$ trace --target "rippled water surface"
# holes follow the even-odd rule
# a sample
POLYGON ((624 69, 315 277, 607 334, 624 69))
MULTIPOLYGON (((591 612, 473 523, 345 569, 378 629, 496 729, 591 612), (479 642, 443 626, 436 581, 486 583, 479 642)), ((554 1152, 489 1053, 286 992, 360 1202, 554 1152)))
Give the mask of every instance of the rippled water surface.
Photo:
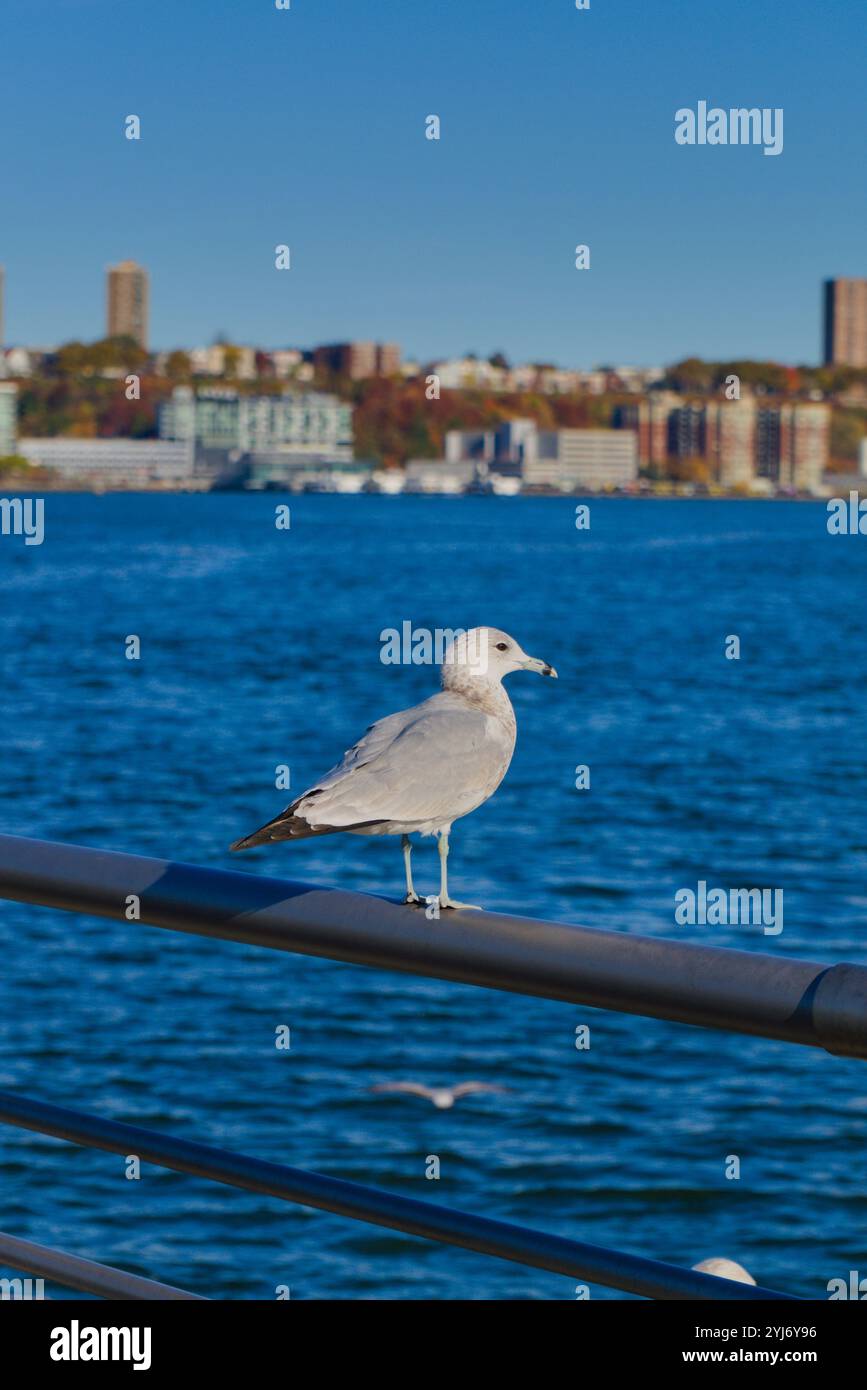
MULTIPOLYGON (((385 627, 499 625, 560 670, 557 684, 519 673, 508 682, 520 729, 513 766, 494 799, 454 829, 450 885, 458 895, 507 912, 827 961, 866 962, 865 539, 828 536, 821 504, 593 501, 590 532, 575 531, 573 502, 543 499, 293 498, 291 531, 274 528, 275 496, 48 496, 42 547, 0 538, 2 664, 0 798, 4 831, 237 868, 225 846, 284 805, 273 770, 285 762, 299 791, 323 772, 372 720, 430 694, 436 677, 428 667, 382 665, 378 635, 385 627), (674 925, 674 892, 697 883, 784 889, 784 931, 674 925), (124 659, 127 635, 141 637, 141 660, 124 659), (591 767, 591 789, 575 790, 576 765, 591 767), (727 635, 740 636, 741 660, 724 659, 727 635)), ((418 1197, 683 1264, 716 1254, 740 1260, 762 1284, 822 1298, 829 1278, 867 1269, 864 1065, 811 1050, 1 902, 0 1087, 418 1197), (441 1112, 419 1100, 370 1094, 372 1083, 407 1077, 434 1083, 473 1078, 509 1086, 441 1112), (575 1050, 576 1024, 591 1024, 591 1050, 575 1050), (291 1026, 291 1051, 274 1048, 278 1025, 291 1026), (740 1156, 741 1179, 725 1179, 726 1156, 740 1156), (425 1158, 437 1154, 442 1178, 425 1179, 425 1158)), ((298 1298, 573 1298, 573 1281, 145 1166, 140 1182, 125 1179, 122 1159, 0 1126, 0 1228, 221 1298, 271 1298, 282 1283, 298 1298)), ((331 837, 255 852, 244 869, 397 896, 402 872, 398 841, 331 837)), ((436 847, 426 840, 415 854, 418 886, 435 890, 436 847)))

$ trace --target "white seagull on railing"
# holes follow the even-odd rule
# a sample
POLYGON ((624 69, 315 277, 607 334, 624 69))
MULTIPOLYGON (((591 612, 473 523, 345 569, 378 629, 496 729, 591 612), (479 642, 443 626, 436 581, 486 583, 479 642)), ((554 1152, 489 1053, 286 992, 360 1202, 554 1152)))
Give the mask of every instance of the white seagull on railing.
POLYGON ((448 1087, 429 1087, 419 1082, 385 1082, 370 1087, 371 1092, 391 1092, 418 1095, 430 1101, 436 1108, 443 1109, 452 1108, 458 1098, 476 1093, 485 1092, 505 1093, 507 1088, 492 1084, 476 1081, 469 1081, 448 1087))
POLYGON ((478 808, 498 787, 511 763, 516 737, 516 717, 501 680, 512 671, 528 670, 556 678, 556 671, 547 662, 528 656, 513 638, 496 628, 476 628, 459 635, 447 650, 441 672, 443 690, 422 703, 375 722, 334 768, 265 826, 229 846, 234 852, 267 843, 342 832, 363 835, 401 834, 407 885, 405 903, 421 903, 412 883, 410 833, 437 834, 440 860, 439 908, 471 908, 449 896, 447 877, 449 835, 453 822, 478 808))

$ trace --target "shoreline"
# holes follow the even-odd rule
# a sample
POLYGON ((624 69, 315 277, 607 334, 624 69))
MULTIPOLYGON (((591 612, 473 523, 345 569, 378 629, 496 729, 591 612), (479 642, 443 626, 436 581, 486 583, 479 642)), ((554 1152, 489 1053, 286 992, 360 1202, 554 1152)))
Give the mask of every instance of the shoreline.
MULTIPOLYGON (((829 486, 828 492, 820 495, 767 493, 658 491, 652 490, 629 492, 619 491, 603 492, 583 491, 565 492, 558 489, 536 489, 507 496, 476 491, 458 492, 360 490, 353 492, 314 488, 299 490, 284 488, 251 489, 242 487, 220 488, 145 486, 128 487, 118 486, 94 487, 70 486, 68 481, 14 478, 0 479, 0 496, 32 496, 38 493, 81 496, 131 495, 199 496, 212 495, 283 497, 325 496, 358 498, 383 497, 397 501, 403 499, 421 499, 429 501, 479 500, 511 503, 517 500, 559 500, 563 501, 602 500, 620 501, 741 502, 784 503, 789 502, 822 503, 841 494, 829 486)), ((841 481, 843 491, 867 495, 867 477, 841 481)))

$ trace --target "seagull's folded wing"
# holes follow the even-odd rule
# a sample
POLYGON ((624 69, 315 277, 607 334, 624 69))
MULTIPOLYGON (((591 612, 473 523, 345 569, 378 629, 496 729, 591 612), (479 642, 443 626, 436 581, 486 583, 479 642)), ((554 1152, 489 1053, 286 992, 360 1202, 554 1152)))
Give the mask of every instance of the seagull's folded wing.
POLYGON ((295 812, 314 825, 344 826, 375 823, 449 822, 479 805, 498 785, 508 765, 512 749, 485 714, 444 693, 406 711, 388 717, 373 725, 337 767, 295 804, 295 812))

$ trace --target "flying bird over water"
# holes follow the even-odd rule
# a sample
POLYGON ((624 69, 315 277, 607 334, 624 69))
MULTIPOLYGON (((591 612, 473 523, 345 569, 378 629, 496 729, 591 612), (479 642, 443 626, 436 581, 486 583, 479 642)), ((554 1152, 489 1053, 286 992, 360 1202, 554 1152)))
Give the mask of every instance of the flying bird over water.
POLYGON ((264 827, 230 845, 233 852, 268 843, 342 832, 363 835, 401 835, 406 877, 406 903, 421 903, 412 883, 410 834, 437 835, 440 863, 439 908, 467 909, 473 906, 452 899, 448 892, 447 865, 451 824, 478 808, 499 786, 511 762, 516 740, 515 713, 501 681, 512 671, 527 670, 555 678, 557 673, 547 662, 527 655, 513 638, 496 628, 476 628, 458 635, 447 651, 441 669, 442 691, 421 703, 375 722, 334 768, 264 827))
POLYGON ((375 1085, 369 1089, 373 1092, 392 1092, 418 1095, 430 1101, 436 1108, 443 1109, 452 1108, 456 1100, 464 1096, 481 1092, 505 1093, 506 1087, 475 1081, 469 1081, 450 1087, 429 1087, 421 1083, 413 1082, 388 1082, 375 1085))

